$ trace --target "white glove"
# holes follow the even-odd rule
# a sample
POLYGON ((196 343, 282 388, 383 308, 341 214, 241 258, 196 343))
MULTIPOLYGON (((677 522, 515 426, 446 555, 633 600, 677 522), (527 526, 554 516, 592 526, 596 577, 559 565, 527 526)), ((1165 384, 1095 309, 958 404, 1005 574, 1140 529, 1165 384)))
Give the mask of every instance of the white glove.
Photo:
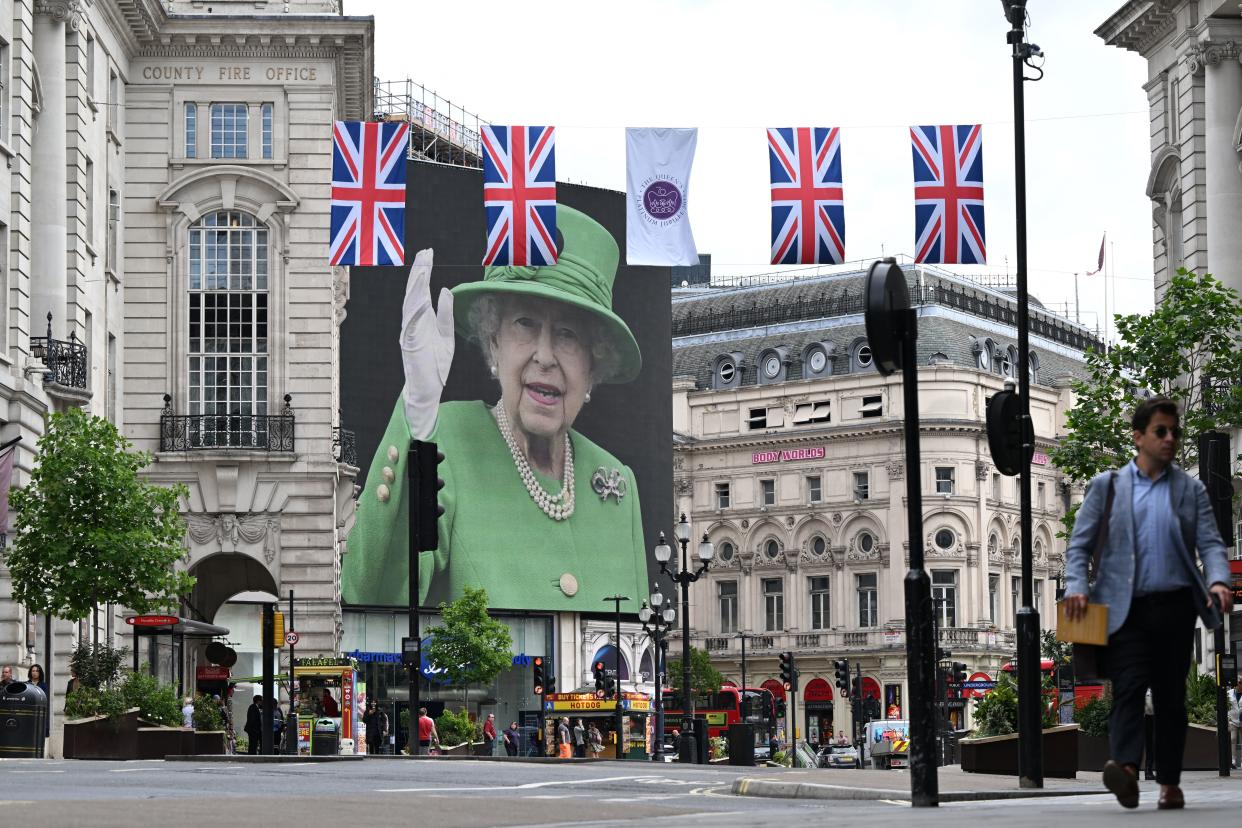
POLYGON ((442 392, 448 376, 455 349, 453 305, 453 297, 448 289, 441 289, 438 308, 433 317, 429 285, 433 259, 433 250, 425 249, 418 252, 409 273, 403 305, 400 342, 405 380, 403 399, 405 415, 411 436, 417 439, 426 439, 434 432, 442 392))

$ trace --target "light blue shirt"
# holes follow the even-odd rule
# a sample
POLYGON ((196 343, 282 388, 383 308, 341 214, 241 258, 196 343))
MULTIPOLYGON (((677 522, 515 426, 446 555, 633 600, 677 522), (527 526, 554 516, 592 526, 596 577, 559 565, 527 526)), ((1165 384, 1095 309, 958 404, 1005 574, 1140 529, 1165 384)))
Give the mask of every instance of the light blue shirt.
POLYGON ((1175 517, 1170 499, 1170 477, 1168 466, 1153 480, 1140 470, 1133 460, 1125 469, 1133 475, 1132 508, 1136 546, 1136 566, 1135 595, 1168 591, 1190 586, 1191 582, 1174 544, 1173 537, 1175 517))

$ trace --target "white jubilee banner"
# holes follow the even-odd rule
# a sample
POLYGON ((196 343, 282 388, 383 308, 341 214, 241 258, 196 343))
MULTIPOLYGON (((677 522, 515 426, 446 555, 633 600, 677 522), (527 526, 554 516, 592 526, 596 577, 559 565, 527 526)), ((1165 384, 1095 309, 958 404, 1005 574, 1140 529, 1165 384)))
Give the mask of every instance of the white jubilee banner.
POLYGON ((687 213, 689 180, 697 142, 697 128, 626 128, 627 187, 626 262, 630 265, 685 266, 698 265, 698 257, 687 213))

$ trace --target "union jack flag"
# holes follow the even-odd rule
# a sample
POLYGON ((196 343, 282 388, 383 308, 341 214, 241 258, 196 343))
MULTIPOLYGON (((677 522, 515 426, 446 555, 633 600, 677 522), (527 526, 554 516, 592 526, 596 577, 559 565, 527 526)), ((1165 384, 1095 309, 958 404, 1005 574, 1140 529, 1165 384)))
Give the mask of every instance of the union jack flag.
POLYGON ((331 238, 329 252, 331 265, 402 265, 404 258, 406 183, 406 151, 408 140, 408 123, 350 122, 336 121, 333 128, 333 160, 330 216, 331 238))
POLYGON ((501 126, 485 125, 482 130, 484 181, 484 202, 487 225, 487 242, 483 266, 538 266, 555 264, 557 260, 556 237, 555 137, 552 126, 501 126))
POLYGON ((838 264, 844 261, 845 228, 839 127, 827 128, 768 128, 772 213, 771 236, 771 264, 838 264))
POLYGON ((986 264, 981 124, 971 125, 916 126, 911 128, 915 189, 916 233, 916 262, 951 264, 986 264))

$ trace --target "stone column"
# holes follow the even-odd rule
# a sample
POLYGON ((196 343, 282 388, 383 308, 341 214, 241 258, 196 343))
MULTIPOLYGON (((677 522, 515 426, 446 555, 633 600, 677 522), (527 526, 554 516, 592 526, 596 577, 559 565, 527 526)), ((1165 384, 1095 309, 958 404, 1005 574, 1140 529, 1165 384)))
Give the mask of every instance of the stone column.
POLYGON ((1205 115, 1207 254, 1209 270, 1227 286, 1242 290, 1242 233, 1237 232, 1242 225, 1242 173, 1239 169, 1239 154, 1234 145, 1233 133, 1242 105, 1242 66, 1239 62, 1238 41, 1204 41, 1189 53, 1189 67, 1192 73, 1205 75, 1205 115))
POLYGON ((66 104, 66 26, 79 27, 83 8, 78 0, 36 0, 34 23, 34 57, 41 89, 41 108, 36 117, 36 130, 32 151, 32 236, 31 335, 44 336, 48 311, 53 314, 53 336, 66 338, 67 192, 66 104))

